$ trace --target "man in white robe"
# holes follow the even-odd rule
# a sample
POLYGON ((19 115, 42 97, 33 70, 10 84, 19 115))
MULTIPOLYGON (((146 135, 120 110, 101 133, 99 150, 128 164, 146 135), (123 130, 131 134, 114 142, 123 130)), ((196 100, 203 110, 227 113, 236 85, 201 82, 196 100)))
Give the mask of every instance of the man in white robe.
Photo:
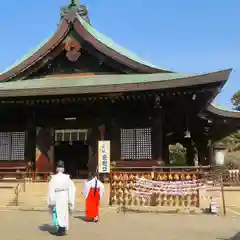
POLYGON ((94 176, 90 178, 85 184, 83 195, 86 201, 86 220, 91 221, 98 222, 99 218, 99 210, 100 200, 102 199, 104 192, 104 186, 102 182, 98 180, 97 176, 94 176))
POLYGON ((48 194, 48 205, 54 214, 55 222, 57 222, 57 227, 56 225, 57 230, 56 234, 57 236, 61 236, 65 235, 69 228, 69 212, 71 212, 74 210, 75 202, 76 188, 72 180, 71 180, 69 175, 65 174, 64 173, 64 166, 63 162, 59 162, 58 166, 57 167, 57 172, 54 176, 53 174, 49 183, 48 194))

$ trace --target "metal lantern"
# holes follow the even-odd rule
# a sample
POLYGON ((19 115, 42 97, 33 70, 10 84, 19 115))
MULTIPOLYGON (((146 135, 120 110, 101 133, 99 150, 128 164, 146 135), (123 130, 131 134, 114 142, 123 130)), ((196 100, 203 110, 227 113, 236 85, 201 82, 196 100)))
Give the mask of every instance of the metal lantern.
POLYGON ((187 139, 191 138, 191 134, 189 130, 187 129, 185 132, 184 138, 189 138, 187 139))

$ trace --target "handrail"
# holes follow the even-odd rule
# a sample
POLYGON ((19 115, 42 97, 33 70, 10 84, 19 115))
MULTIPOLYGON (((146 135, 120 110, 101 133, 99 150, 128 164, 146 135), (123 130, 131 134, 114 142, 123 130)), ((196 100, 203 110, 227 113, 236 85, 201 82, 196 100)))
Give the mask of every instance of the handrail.
POLYGON ((13 205, 14 203, 16 207, 17 206, 19 205, 19 193, 21 192, 20 183, 18 183, 14 190, 15 197, 13 201, 13 205))
POLYGON ((190 171, 198 171, 211 169, 211 168, 210 164, 209 166, 153 166, 149 167, 139 166, 138 167, 130 166, 125 167, 123 166, 111 166, 111 169, 114 173, 114 171, 125 170, 141 170, 145 169, 150 171, 163 170, 178 170, 183 171, 181 170, 190 171))
MULTIPOLYGON (((6 172, 0 171, 0 174, 7 175, 13 175, 11 174, 20 175, 24 175, 27 173, 25 172, 15 172, 17 171, 13 172, 6 172)), ((0 170, 1 170, 1 169, 0 168, 0 170)))
POLYGON ((33 182, 39 181, 35 179, 38 177, 36 176, 44 176, 44 180, 41 181, 45 182, 48 181, 49 177, 50 175, 51 177, 52 172, 20 172, 1 172, 0 170, 0 181, 5 177, 15 177, 19 181, 23 181, 24 183, 24 188, 25 190, 26 181, 27 183, 27 178, 31 178, 33 182))
POLYGON ((121 166, 111 166, 112 171, 113 170, 126 169, 154 169, 152 170, 159 169, 189 169, 197 170, 204 169, 209 169, 212 167, 209 165, 207 166, 145 166, 147 167, 143 166, 125 166, 127 167, 121 166))

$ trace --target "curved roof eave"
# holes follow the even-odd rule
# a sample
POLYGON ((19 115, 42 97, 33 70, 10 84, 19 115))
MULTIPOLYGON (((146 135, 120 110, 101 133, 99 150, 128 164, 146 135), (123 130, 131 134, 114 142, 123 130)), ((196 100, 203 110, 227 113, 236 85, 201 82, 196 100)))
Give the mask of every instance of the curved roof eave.
POLYGON ((207 108, 206 110, 211 113, 220 117, 231 118, 235 118, 240 119, 240 111, 229 109, 228 109, 221 107, 220 106, 213 103, 211 103, 207 108))
POLYGON ((0 97, 16 97, 25 96, 25 97, 45 95, 55 95, 101 93, 117 92, 140 91, 187 87, 197 85, 203 85, 211 83, 218 83, 220 84, 227 79, 231 71, 230 69, 216 72, 198 75, 190 75, 175 73, 166 73, 144 74, 126 74, 104 75, 98 75, 87 77, 66 77, 64 81, 61 81, 63 77, 43 78, 33 79, 22 81, 4 82, 0 83, 0 97))
POLYGON ((62 21, 57 30, 51 37, 43 42, 35 49, 26 55, 19 61, 14 64, 6 70, 4 72, 0 73, 0 81, 8 81, 12 79, 18 75, 20 73, 26 70, 30 67, 34 65, 56 47, 61 43, 61 41, 65 38, 69 31, 69 26, 67 22, 66 21, 62 21))
POLYGON ((99 32, 88 23, 80 16, 77 13, 77 20, 74 24, 75 29, 81 37, 92 45, 99 51, 125 65, 127 65, 144 73, 155 73, 159 72, 166 73, 172 73, 172 71, 165 69, 157 67, 141 58, 134 53, 130 52, 130 51, 114 42, 112 39, 99 32))

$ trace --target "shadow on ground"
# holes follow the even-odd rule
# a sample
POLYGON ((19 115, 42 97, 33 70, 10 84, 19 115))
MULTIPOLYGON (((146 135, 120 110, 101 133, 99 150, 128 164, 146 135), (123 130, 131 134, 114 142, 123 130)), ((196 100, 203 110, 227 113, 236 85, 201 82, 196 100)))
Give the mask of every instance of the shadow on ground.
POLYGON ((88 223, 97 223, 100 221, 96 220, 98 221, 94 221, 93 219, 87 219, 86 216, 75 216, 74 218, 85 222, 88 223))
POLYGON ((201 214, 208 215, 217 215, 219 214, 214 214, 210 212, 209 208, 201 209, 201 212, 197 212, 193 209, 190 209, 187 211, 182 212, 180 209, 169 210, 165 210, 141 209, 134 209, 126 207, 120 207, 117 209, 117 213, 123 212, 126 213, 128 212, 133 213, 142 213, 140 214, 147 213, 151 213, 168 214, 174 214, 191 215, 201 214))
POLYGON ((55 227, 49 224, 44 224, 40 226, 39 225, 39 230, 40 230, 44 232, 48 232, 52 234, 53 233, 56 231, 55 227))
POLYGON ((233 236, 229 238, 217 238, 217 240, 240 240, 240 232, 237 233, 233 236))
POLYGON ((81 215, 82 216, 74 216, 75 219, 81 220, 85 222, 86 220, 85 221, 85 216, 81 215))
POLYGON ((126 207, 127 208, 119 208, 117 209, 117 213, 123 212, 128 213, 126 212, 135 213, 142 213, 140 214, 147 213, 145 214, 151 213, 168 214, 177 214, 175 213, 180 214, 186 215, 193 214, 197 214, 194 210, 190 210, 187 212, 181 212, 180 209, 172 210, 164 210, 142 209, 134 209, 126 207))

